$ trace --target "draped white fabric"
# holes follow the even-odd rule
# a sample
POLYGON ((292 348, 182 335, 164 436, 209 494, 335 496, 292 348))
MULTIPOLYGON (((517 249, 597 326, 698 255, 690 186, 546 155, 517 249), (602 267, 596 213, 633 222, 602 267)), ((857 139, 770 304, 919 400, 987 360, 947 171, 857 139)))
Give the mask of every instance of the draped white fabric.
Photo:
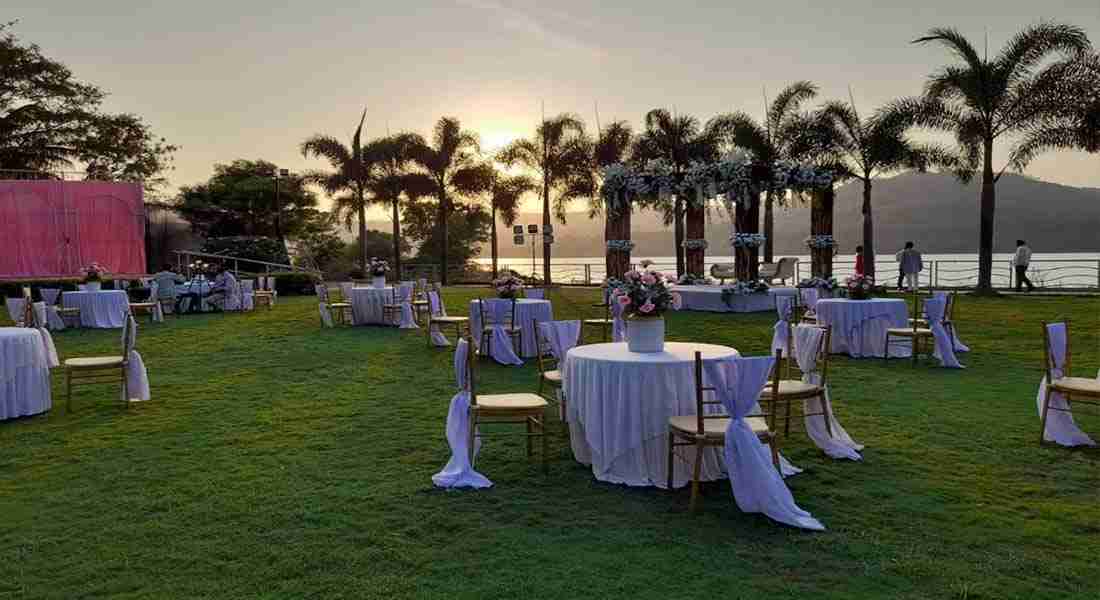
MULTIPOLYGON (((437 291, 431 290, 427 292, 430 313, 434 317, 447 316, 445 307, 437 291)), ((438 347, 445 347, 450 346, 450 342, 441 331, 438 324, 433 323, 429 330, 432 345, 438 347)))
POLYGON ((777 296, 793 296, 797 293, 796 289, 783 287, 771 288, 765 293, 757 293, 734 297, 730 306, 722 300, 722 290, 729 286, 715 285, 675 285, 670 289, 681 296, 681 310, 715 312, 733 312, 737 313, 752 312, 764 312, 772 309, 777 296))
POLYGON ((46 353, 48 366, 54 368, 60 366, 60 362, 53 339, 46 327, 47 319, 47 308, 45 302, 37 302, 32 304, 32 311, 34 321, 33 326, 39 333, 42 339, 46 353))
POLYGON ((140 353, 136 350, 137 332, 137 324, 132 316, 128 316, 129 322, 129 339, 128 344, 124 339, 124 347, 129 349, 129 361, 127 367, 127 387, 130 398, 126 399, 131 402, 146 401, 151 399, 147 371, 140 353))
POLYGON ((807 308, 806 315, 812 315, 816 314, 816 305, 821 296, 818 288, 799 288, 799 296, 803 306, 807 308))
MULTIPOLYGON (((804 414, 826 412, 826 416, 804 416, 804 422, 808 437, 830 457, 838 459, 862 460, 860 453, 864 446, 854 441, 838 421, 833 413, 829 389, 826 385, 824 390, 827 408, 823 410, 821 398, 808 399, 803 401, 804 414), (829 430, 825 425, 825 417, 829 420, 829 430)), ((818 354, 825 332, 823 328, 810 326, 796 326, 794 330, 794 351, 799 370, 803 373, 801 381, 814 385, 820 385, 823 379, 818 369, 818 354)))
POLYGON ((333 319, 329 309, 326 303, 322 301, 323 302, 319 302, 319 312, 323 327, 330 328, 334 327, 333 319))
MULTIPOLYGON (((950 331, 953 341, 954 350, 956 353, 961 352, 968 352, 971 350, 959 339, 957 331, 957 325, 952 319, 952 326, 950 331)), ((948 292, 938 291, 933 293, 933 297, 943 297, 946 307, 948 300, 948 292)), ((927 319, 927 311, 925 314, 927 319)))
POLYGON ((248 279, 240 281, 241 303, 241 311, 250 311, 254 310, 255 303, 254 302, 254 287, 255 283, 254 280, 248 279))
POLYGON ((48 357, 43 338, 37 329, 23 327, 0 327, 0 420, 42 413, 51 409, 52 403, 48 357))
POLYGON ((617 303, 611 303, 610 308, 612 319, 612 342, 623 342, 627 341, 627 328, 625 320, 623 317, 623 307, 617 303))
POLYGON ((22 298, 9 298, 11 297, 5 299, 9 318, 18 326, 24 326, 25 308, 25 300, 22 298))
MULTIPOLYGON (((469 428, 471 423, 470 408, 470 393, 467 379, 466 362, 470 348, 466 340, 458 340, 454 360, 454 369, 458 391, 452 398, 446 424, 446 435, 451 451, 451 457, 442 470, 431 477, 435 486, 443 488, 456 488, 463 487, 484 488, 492 486, 492 482, 482 474, 476 471, 470 461, 469 442, 469 428)), ((480 444, 480 439, 475 437, 475 446, 473 454, 476 459, 480 444)))
MULTIPOLYGON (((908 309, 906 301, 900 299, 874 298, 866 300, 830 299, 818 299, 816 306, 818 324, 831 326, 832 330, 830 348, 831 353, 848 354, 853 357, 883 357, 887 328, 904 328, 908 326, 908 309)), ((891 357, 911 357, 911 346, 906 339, 895 338, 889 350, 891 357)))
POLYGON ((61 288, 40 288, 40 293, 43 300, 48 305, 56 305, 61 292, 61 288))
POLYGON ((352 295, 352 291, 355 286, 353 282, 343 282, 339 284, 342 295, 344 302, 351 302, 352 295))
MULTIPOLYGON (((1077 426, 1069 409, 1070 407, 1061 393, 1052 393, 1044 433, 1044 441, 1052 441, 1064 446, 1096 446, 1096 442, 1077 426)), ((1053 365, 1052 374, 1055 379, 1063 377, 1068 338, 1065 323, 1051 323, 1046 326, 1049 340, 1049 352, 1053 365)), ((1037 406, 1040 419, 1048 383, 1045 374, 1039 386, 1037 397, 1037 406)))
MULTIPOLYGON (((488 351, 494 360, 501 364, 510 365, 523 365, 522 360, 516 355, 513 344, 513 339, 505 328, 510 324, 513 304, 512 300, 495 298, 483 300, 477 312, 477 328, 473 330, 479 334, 482 330, 482 322, 491 330, 487 340, 488 348, 482 347, 480 352, 488 351)), ((518 308, 516 314, 516 321, 519 321, 518 308)))
POLYGON ((965 368, 958 360, 955 354, 952 337, 943 323, 946 309, 947 298, 943 296, 933 296, 925 301, 925 312, 929 326, 933 334, 935 346, 934 355, 940 362, 943 367, 960 369, 965 368))
POLYGON ((525 297, 531 299, 545 299, 545 288, 526 288, 524 292, 525 297))
POLYGON ((65 292, 61 295, 63 306, 67 308, 79 308, 82 326, 92 328, 122 328, 126 317, 129 313, 129 299, 127 293, 121 290, 103 290, 96 292, 65 292))
POLYGON ((46 322, 46 327, 51 330, 60 331, 66 329, 65 323, 59 312, 58 307, 52 304, 45 304, 46 322))
POLYGON ((412 302, 415 285, 412 281, 398 286, 396 292, 396 301, 400 308, 399 328, 404 329, 418 329, 412 305, 412 302))
POLYGON ((773 357, 755 357, 751 358, 736 358, 704 364, 709 381, 716 389, 716 394, 731 417, 725 436, 724 458, 730 477, 731 487, 738 507, 745 512, 760 512, 777 521, 800 528, 824 531, 824 526, 809 513, 798 507, 782 478, 773 466, 769 450, 761 443, 745 419, 751 412, 761 391, 766 383, 775 361, 773 357))
POLYGON ((241 292, 240 285, 235 276, 231 272, 226 272, 224 280, 225 285, 224 290, 224 295, 221 301, 223 311, 241 311, 241 292))
POLYGON ((392 322, 387 322, 384 316, 383 306, 392 302, 394 298, 394 291, 393 287, 378 288, 356 287, 351 290, 350 302, 352 306, 352 318, 355 325, 377 324, 392 325, 392 322))
POLYGON ((773 337, 771 347, 771 353, 773 356, 776 350, 781 350, 784 356, 790 355, 789 340, 791 327, 790 322, 793 310, 794 302, 794 297, 790 296, 775 296, 775 306, 778 319, 773 328, 773 337))
POLYGON ((149 283, 150 294, 148 301, 154 304, 152 315, 153 322, 164 322, 164 316, 161 304, 159 300, 159 284, 154 280, 149 283))
POLYGON ((578 319, 568 321, 553 321, 545 323, 539 323, 540 333, 542 337, 549 345, 552 355, 559 360, 563 360, 566 355, 577 343, 579 339, 581 323, 578 319))
MULTIPOLYGON (((538 354, 534 330, 534 323, 553 321, 552 303, 548 300, 521 298, 516 300, 516 324, 522 328, 522 339, 518 354, 522 357, 534 357, 538 354)), ((481 320, 476 299, 469 303, 470 326, 472 334, 479 340, 482 329, 481 320)), ((480 351, 485 352, 484 347, 480 351)))

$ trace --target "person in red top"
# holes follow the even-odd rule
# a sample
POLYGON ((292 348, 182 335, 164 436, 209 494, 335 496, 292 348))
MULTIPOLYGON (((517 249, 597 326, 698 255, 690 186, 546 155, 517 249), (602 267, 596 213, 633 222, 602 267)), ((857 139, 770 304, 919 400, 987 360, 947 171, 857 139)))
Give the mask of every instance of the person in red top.
POLYGON ((856 247, 855 253, 856 251, 855 273, 861 276, 865 275, 864 266, 863 250, 863 246, 861 245, 856 247))

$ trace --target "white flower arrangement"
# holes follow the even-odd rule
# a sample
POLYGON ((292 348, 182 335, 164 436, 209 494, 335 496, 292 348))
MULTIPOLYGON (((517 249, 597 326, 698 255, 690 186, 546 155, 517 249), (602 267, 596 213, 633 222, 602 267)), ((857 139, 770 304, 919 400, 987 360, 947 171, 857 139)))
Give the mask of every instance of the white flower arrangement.
POLYGON ((685 249, 690 250, 706 250, 709 246, 708 242, 704 239, 685 239, 681 244, 685 249))
POLYGON ((389 270, 388 262, 386 260, 373 257, 369 260, 368 271, 375 277, 384 277, 389 270))
POLYGON ((680 296, 671 292, 669 284, 663 272, 646 270, 632 270, 625 273, 622 280, 616 280, 609 299, 618 304, 624 315, 638 317, 657 317, 669 310, 679 310, 682 303, 680 296))
POLYGON ((815 277, 808 279, 803 279, 798 283, 797 287, 802 288, 815 288, 828 291, 832 291, 838 288, 839 284, 835 277, 828 278, 815 277))
POLYGON ((725 287, 722 291, 721 298, 724 303, 732 308, 733 299, 736 297, 762 293, 767 293, 769 287, 764 281, 734 281, 732 285, 725 287))
POLYGON ((523 287, 523 281, 513 273, 509 273, 499 278, 492 281, 492 285, 496 290, 498 297, 508 299, 515 298, 523 287))
POLYGON ((746 233, 738 232, 730 236, 730 242, 732 247, 739 248, 756 248, 764 244, 766 237, 764 234, 756 233, 746 233))
POLYGON ((835 247, 836 243, 833 235, 821 234, 813 235, 805 239, 805 243, 808 248, 815 249, 827 249, 835 247))
POLYGON ((606 240, 606 246, 607 250, 617 252, 623 252, 630 253, 636 245, 630 240, 606 240))

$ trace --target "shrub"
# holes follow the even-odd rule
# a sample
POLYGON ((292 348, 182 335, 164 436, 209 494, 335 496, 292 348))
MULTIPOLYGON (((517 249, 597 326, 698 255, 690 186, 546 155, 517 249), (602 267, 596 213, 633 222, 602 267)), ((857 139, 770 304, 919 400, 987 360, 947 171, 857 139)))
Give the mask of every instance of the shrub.
POLYGON ((295 272, 274 272, 268 273, 268 276, 272 276, 276 278, 276 289, 279 295, 311 295, 315 293, 314 286, 320 281, 317 276, 309 273, 295 272))

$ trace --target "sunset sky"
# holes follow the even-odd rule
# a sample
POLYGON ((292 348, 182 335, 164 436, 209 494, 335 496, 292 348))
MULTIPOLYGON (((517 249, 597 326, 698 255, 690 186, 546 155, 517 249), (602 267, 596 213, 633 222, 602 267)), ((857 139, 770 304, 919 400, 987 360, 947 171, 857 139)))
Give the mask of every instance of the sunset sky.
MULTIPOLYGON (((242 158, 264 158, 294 171, 323 165, 302 158, 297 145, 311 133, 330 133, 347 140, 364 105, 368 110, 366 133, 372 137, 403 129, 427 133, 438 117, 451 114, 481 134, 486 151, 532 131, 544 102, 547 115, 571 110, 593 125, 595 104, 602 122, 625 118, 637 126, 648 109, 662 106, 705 119, 737 109, 761 114, 764 94, 773 95, 788 82, 805 78, 820 85, 823 98, 847 98, 850 85, 858 108, 866 113, 894 97, 919 93, 927 73, 950 60, 942 48, 907 43, 933 26, 955 26, 979 44, 987 33, 991 53, 1022 27, 1043 18, 1077 24, 1100 45, 1100 4, 1095 0, 1043 2, 1013 0, 835 1, 731 2, 618 2, 466 0, 404 2, 203 0, 180 2, 73 2, 6 0, 2 20, 19 19, 13 32, 69 65, 78 76, 109 90, 108 110, 139 113, 171 142, 180 145, 171 179, 173 186, 200 182, 210 175, 213 163, 242 158)), ((1029 175, 1071 185, 1100 187, 1100 156, 1058 152, 1035 161, 1029 175)))

